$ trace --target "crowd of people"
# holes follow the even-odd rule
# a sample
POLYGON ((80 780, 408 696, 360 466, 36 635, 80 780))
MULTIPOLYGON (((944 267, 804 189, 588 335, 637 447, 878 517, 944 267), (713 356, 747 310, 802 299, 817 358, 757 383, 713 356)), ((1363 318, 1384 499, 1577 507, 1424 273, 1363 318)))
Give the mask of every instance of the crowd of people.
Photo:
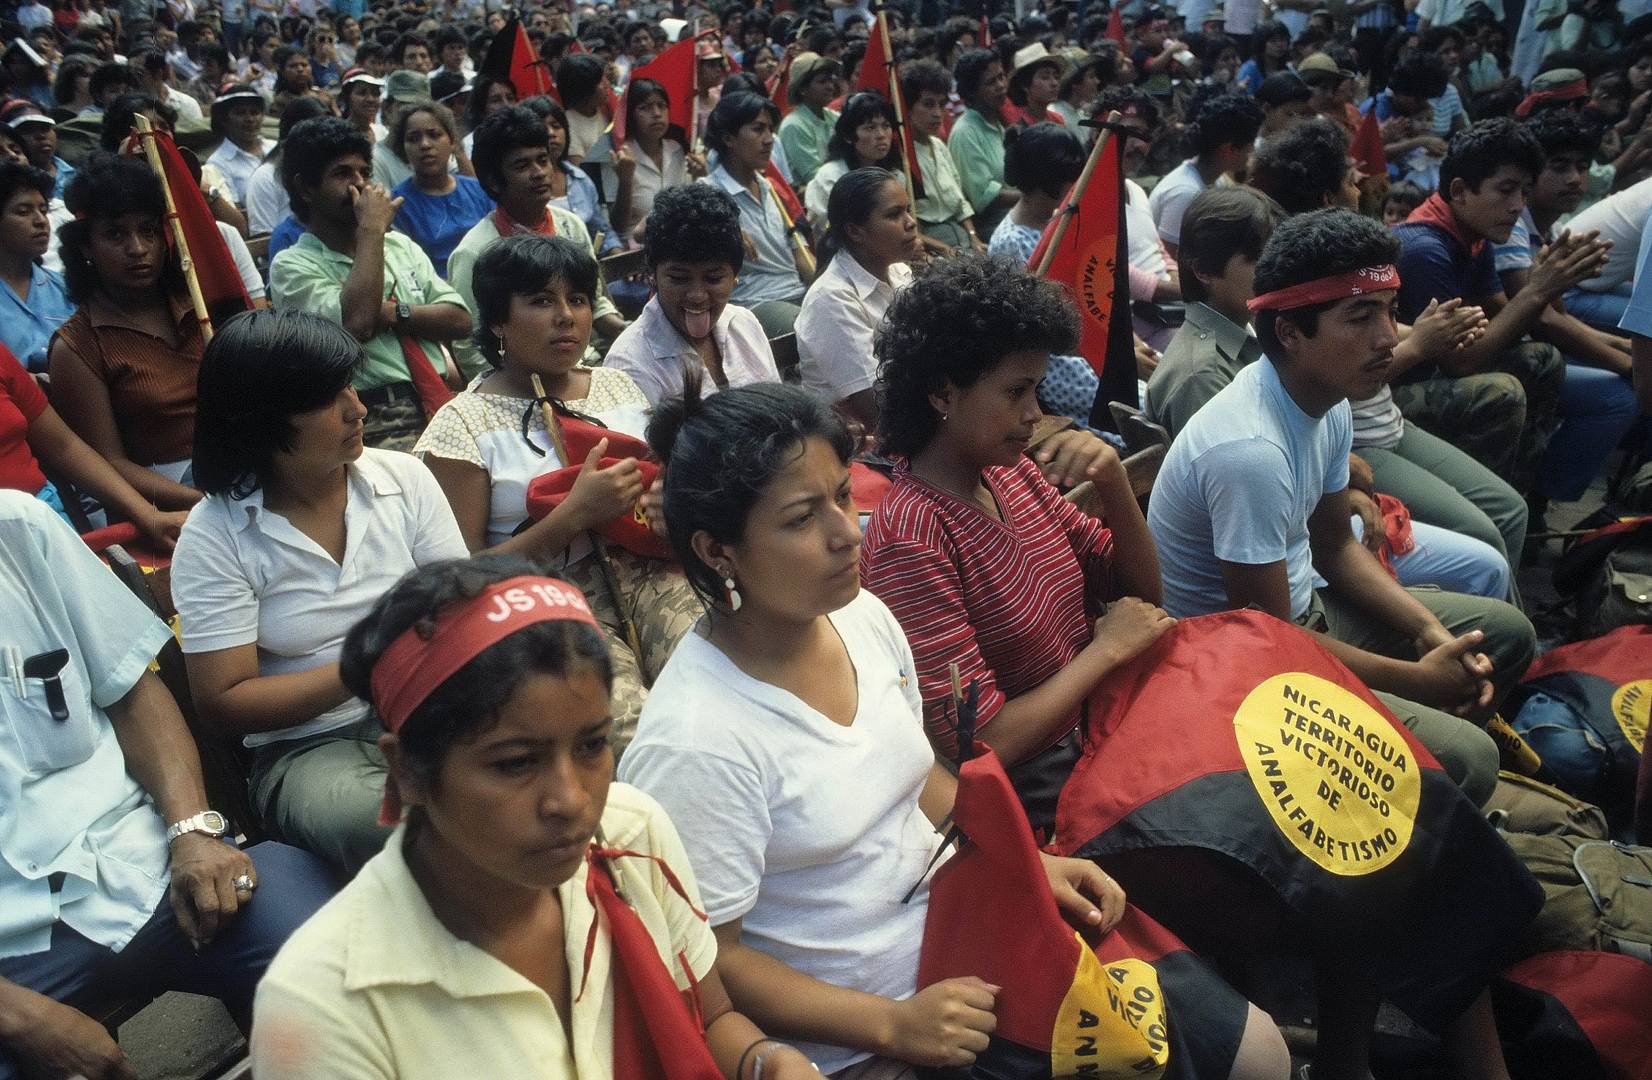
MULTIPOLYGON (((1189 618, 1250 607, 1309 633, 1428 750, 1475 818, 1497 784, 1499 749, 1485 730, 1540 647, 1516 581, 1523 561, 1543 558, 1546 515, 1652 445, 1652 101, 1652 6, 1644 0, 1409 0, 943 4, 936 0, 717 5, 618 0, 511 8, 486 0, 6 0, 0 82, 0 720, 0 1076, 133 1076, 117 1042, 91 1015, 110 995, 178 987, 224 1000, 262 1078, 654 1075, 895 1080, 988 1054, 1002 988, 972 977, 918 985, 930 877, 958 795, 958 760, 990 747, 1042 840, 1081 758, 1090 695, 1189 618), (1128 292, 1112 299, 1134 347, 1085 356, 1073 295, 1029 266, 1102 141, 1118 151, 1128 292), (176 241, 176 196, 142 152, 143 129, 173 137, 246 302, 210 312, 176 241), (1144 502, 1097 407, 1101 367, 1123 372, 1169 450, 1144 502), (171 631, 74 534, 121 522, 170 568, 171 631), (188 709, 241 761, 253 821, 231 821, 211 805, 188 709), (175 636, 188 677, 184 710, 150 665, 175 636), (517 35, 538 54, 548 89, 498 65, 517 35), (686 92, 655 58, 687 42, 695 78, 686 92)), ((1377 1003, 1412 1003, 1460 1077, 1507 1080, 1486 981, 1502 957, 1440 925, 1450 989, 1390 977, 1416 950, 1401 936, 1336 947, 1300 934, 1318 984, 1313 1080, 1368 1079, 1377 1003)), ((1187 868, 1040 855, 1044 879, 1066 919, 1092 940, 1120 922, 1128 896, 1194 946, 1225 956, 1235 929, 1298 918, 1287 896, 1187 915, 1187 868)), ((1210 968, 1208 994, 1171 996, 1170 1023, 1204 1031, 1171 1075, 1284 1080, 1292 1065, 1276 1022, 1210 968)), ((1517 913, 1532 882, 1488 827, 1473 869, 1517 913)), ((1443 886, 1462 864, 1396 877, 1396 902, 1443 886)))

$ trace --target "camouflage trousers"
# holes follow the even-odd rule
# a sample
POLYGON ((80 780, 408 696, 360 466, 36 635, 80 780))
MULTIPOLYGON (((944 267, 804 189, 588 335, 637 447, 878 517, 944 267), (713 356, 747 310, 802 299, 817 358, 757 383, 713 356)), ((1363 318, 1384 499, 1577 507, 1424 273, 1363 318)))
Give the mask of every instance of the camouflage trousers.
POLYGON ((416 399, 399 398, 389 402, 368 406, 364 426, 363 445, 379 449, 411 452, 426 425, 426 418, 422 407, 416 399))
POLYGON ((1517 491, 1528 496, 1536 489, 1540 466, 1557 425, 1560 396, 1565 377, 1564 357, 1551 345, 1527 341, 1508 349, 1486 372, 1460 377, 1443 377, 1394 386, 1393 398, 1407 421, 1451 443, 1506 480, 1517 491))
POLYGON ((636 555, 611 543, 606 547, 620 591, 619 602, 636 627, 641 653, 634 652, 627 639, 621 614, 593 553, 564 568, 559 576, 584 592, 609 644, 614 678, 612 696, 613 744, 617 761, 634 736, 648 689, 665 665, 676 645, 705 610, 676 563, 636 555))

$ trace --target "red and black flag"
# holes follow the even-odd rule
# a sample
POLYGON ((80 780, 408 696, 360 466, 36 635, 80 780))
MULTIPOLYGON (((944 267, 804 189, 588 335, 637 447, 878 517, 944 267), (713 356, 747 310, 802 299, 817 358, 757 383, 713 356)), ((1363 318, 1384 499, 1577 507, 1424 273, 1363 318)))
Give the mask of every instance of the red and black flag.
MULTIPOLYGON (((697 94, 697 49, 700 36, 686 37, 663 50, 650 62, 631 70, 630 83, 642 78, 654 79, 664 87, 668 98, 670 124, 684 133, 686 147, 690 145, 695 135, 696 125, 694 113, 697 94)), ((613 117, 613 140, 616 146, 625 140, 626 103, 622 95, 613 117)))
POLYGON ((1561 786, 1573 794, 1602 806, 1615 820, 1625 813, 1634 795, 1652 706, 1652 625, 1622 626, 1601 636, 1552 649, 1531 663, 1511 697, 1511 704, 1519 702, 1511 725, 1530 743, 1561 786), (1595 755, 1581 754, 1575 740, 1546 754, 1551 734, 1574 735, 1581 732, 1595 755))
POLYGON ((1626 954, 1599 952, 1550 952, 1531 957, 1503 973, 1491 985, 1493 1005, 1508 1067, 1515 1080, 1645 1080, 1652 1075, 1652 979, 1652 965, 1626 954))
POLYGON ((1348 669, 1305 630, 1258 611, 1232 611, 1183 620, 1136 659, 1105 677, 1087 700, 1082 756, 1060 792, 1052 851, 1096 859, 1140 903, 1196 948, 1212 948, 1211 936, 1235 932, 1208 919, 1208 907, 1189 918, 1154 899, 1219 887, 1227 905, 1251 897, 1264 913, 1237 923, 1284 927, 1282 946, 1346 958, 1420 1025, 1437 1032, 1475 1000, 1497 962, 1541 907, 1543 890, 1429 752, 1348 669))
MULTIPOLYGON (((564 467, 539 475, 529 484, 526 494, 526 506, 530 519, 536 521, 547 515, 568 497, 590 453, 603 438, 609 440, 604 455, 599 461, 599 468, 608 468, 630 457, 638 461, 644 491, 651 486, 660 469, 646 443, 630 435, 600 427, 577 417, 557 413, 561 441, 567 454, 564 467)), ((639 502, 630 513, 605 522, 593 531, 636 554, 651 558, 666 559, 673 557, 670 548, 651 528, 639 502)))
POLYGON ((1122 139, 1104 126, 1085 168, 1046 227, 1029 262, 1029 270, 1066 287, 1079 309, 1081 328, 1080 353, 1098 374, 1099 386, 1090 417, 1090 425, 1111 429, 1114 424, 1107 404, 1117 401, 1138 407, 1137 372, 1130 312, 1124 178, 1121 163, 1122 139))
POLYGON ((1115 928, 1098 941, 1088 941, 1063 920, 1043 870, 1034 837, 1009 779, 994 752, 986 749, 961 765, 952 820, 962 838, 959 852, 938 870, 931 884, 918 980, 919 987, 970 974, 1003 988, 995 1006, 996 1028, 989 1049, 977 1060, 975 1073, 1014 1080, 1053 1076, 1222 1076, 1230 1069, 1246 1022, 1248 1003, 1169 931, 1132 905, 1115 928))
POLYGON ((494 37, 484 58, 480 73, 511 83, 519 100, 538 95, 547 95, 560 102, 549 68, 541 58, 518 18, 513 17, 494 37))
POLYGON ((876 92, 891 103, 895 113, 898 135, 901 141, 903 168, 910 180, 911 197, 915 200, 923 197, 922 177, 906 117, 906 106, 899 83, 896 61, 885 13, 880 6, 863 59, 856 90, 876 92))

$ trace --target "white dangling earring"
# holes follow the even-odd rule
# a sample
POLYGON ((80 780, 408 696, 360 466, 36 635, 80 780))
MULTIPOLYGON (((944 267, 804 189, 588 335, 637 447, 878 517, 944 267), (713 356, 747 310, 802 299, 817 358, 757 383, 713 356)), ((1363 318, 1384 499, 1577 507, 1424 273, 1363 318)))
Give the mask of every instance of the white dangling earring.
POLYGON ((728 594, 728 600, 731 612, 739 610, 742 604, 742 599, 736 586, 735 579, 731 576, 724 578, 724 584, 728 594))

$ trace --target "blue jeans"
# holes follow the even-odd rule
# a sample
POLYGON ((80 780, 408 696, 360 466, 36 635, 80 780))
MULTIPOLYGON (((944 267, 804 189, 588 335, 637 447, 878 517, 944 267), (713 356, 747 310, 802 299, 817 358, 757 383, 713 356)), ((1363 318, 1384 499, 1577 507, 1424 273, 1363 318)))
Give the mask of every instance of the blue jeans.
POLYGON ((1631 298, 1627 292, 1596 292, 1575 288, 1566 293, 1564 299, 1566 311, 1589 325, 1598 329, 1616 333, 1631 298))
POLYGON ((1640 414, 1633 387, 1627 378, 1612 372, 1567 361, 1560 401, 1561 422, 1551 439, 1543 464, 1540 488, 1549 499, 1573 502, 1581 497, 1640 414))
MULTIPOLYGON (((250 1017, 255 986, 285 940, 331 896, 336 887, 324 863, 301 849, 265 841, 246 850, 256 867, 257 893, 208 946, 197 953, 177 924, 170 896, 164 897, 149 920, 119 953, 92 941, 61 922, 55 923, 48 951, 0 959, 0 977, 71 1006, 86 1005, 101 998, 175 989, 219 998, 240 1021, 250 1017)), ((18 1071, 0 1046, 0 1080, 12 1080, 18 1071)))

